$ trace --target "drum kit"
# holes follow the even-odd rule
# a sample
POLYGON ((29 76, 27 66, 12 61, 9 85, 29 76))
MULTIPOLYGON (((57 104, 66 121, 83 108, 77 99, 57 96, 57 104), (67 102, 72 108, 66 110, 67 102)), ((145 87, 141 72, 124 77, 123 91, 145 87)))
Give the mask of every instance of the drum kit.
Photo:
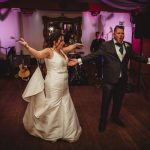
MULTIPOLYGON (((68 69, 69 75, 69 83, 72 84, 82 84, 83 80, 83 71, 82 66, 77 65, 73 67, 69 67, 68 69)), ((68 58, 70 59, 77 58, 75 59, 80 58, 81 58, 84 53, 85 52, 72 52, 68 54, 68 58)))
MULTIPOLYGON (((69 84, 74 85, 90 84, 91 85, 99 85, 101 83, 101 79, 96 76, 97 75, 97 71, 95 61, 91 61, 88 63, 86 63, 82 65, 77 65, 73 67, 68 67, 69 79, 69 84)), ((78 58, 82 58, 84 53, 85 52, 72 52, 74 53, 69 53, 68 56, 69 59, 78 58)))
POLYGON ((68 55, 69 60, 70 59, 74 58, 78 58, 83 57, 81 56, 85 53, 83 52, 77 52, 73 51, 75 52, 70 52, 68 55))

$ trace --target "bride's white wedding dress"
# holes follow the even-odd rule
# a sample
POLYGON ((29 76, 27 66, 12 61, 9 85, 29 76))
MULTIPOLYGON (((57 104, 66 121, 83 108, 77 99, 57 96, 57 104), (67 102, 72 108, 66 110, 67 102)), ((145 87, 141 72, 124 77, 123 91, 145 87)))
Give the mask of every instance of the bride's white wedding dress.
POLYGON ((44 80, 41 72, 39 66, 35 71, 27 85, 24 92, 22 96, 24 100, 28 102, 27 108, 24 115, 23 119, 23 123, 25 128, 30 134, 41 138, 46 140, 53 141, 57 141, 58 139, 62 139, 71 142, 78 140, 81 133, 81 129, 77 115, 70 94, 68 84, 68 73, 67 66, 68 60, 67 56, 63 53, 65 58, 64 58, 55 51, 53 51, 53 57, 50 59, 45 59, 45 62, 47 70, 47 74, 44 80))

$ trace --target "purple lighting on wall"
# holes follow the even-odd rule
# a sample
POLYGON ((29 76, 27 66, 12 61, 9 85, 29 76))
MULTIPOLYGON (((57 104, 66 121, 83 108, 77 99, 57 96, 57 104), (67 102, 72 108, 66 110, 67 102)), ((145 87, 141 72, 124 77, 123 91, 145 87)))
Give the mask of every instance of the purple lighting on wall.
MULTIPOLYGON (((6 50, 9 46, 10 47, 16 46, 16 43, 14 39, 11 39, 11 37, 13 37, 17 39, 18 39, 20 35, 19 31, 19 27, 18 12, 14 10, 10 10, 8 15, 7 15, 3 21, 0 21, 0 47, 4 47, 2 48, 0 48, 0 53, 2 54, 6 54, 6 50)), ((2 14, 8 10, 5 8, 2 9, 0 9, 0 13, 2 14)))
POLYGON ((0 0, 0 4, 1 3, 8 1, 9 0, 0 0))

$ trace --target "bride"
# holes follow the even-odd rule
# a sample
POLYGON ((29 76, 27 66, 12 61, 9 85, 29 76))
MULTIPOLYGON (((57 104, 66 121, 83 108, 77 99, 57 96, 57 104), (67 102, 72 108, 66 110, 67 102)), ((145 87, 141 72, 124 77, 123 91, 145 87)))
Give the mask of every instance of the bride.
POLYGON ((68 85, 68 74, 67 65, 70 65, 66 54, 77 47, 81 48, 84 46, 79 43, 73 44, 67 47, 63 47, 65 43, 64 42, 64 37, 57 28, 49 37, 47 43, 48 47, 40 51, 39 51, 29 46, 27 42, 22 38, 20 38, 19 43, 31 54, 38 59, 44 58, 47 71, 46 75, 45 80, 43 78, 39 68, 37 68, 27 85, 24 91, 23 95, 23 99, 28 102, 28 104, 23 118, 23 122, 24 126, 28 133, 34 136, 39 137, 45 140, 49 140, 50 141, 55 142, 59 139, 65 140, 69 142, 73 142, 78 140, 82 130, 80 126, 79 122, 74 105, 71 98, 68 85))

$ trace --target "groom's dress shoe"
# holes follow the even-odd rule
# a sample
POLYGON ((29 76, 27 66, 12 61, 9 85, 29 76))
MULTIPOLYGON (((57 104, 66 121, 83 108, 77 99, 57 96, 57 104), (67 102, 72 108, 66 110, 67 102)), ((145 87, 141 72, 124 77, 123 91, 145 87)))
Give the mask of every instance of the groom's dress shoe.
POLYGON ((116 124, 121 127, 125 127, 125 125, 122 120, 121 121, 118 117, 117 119, 112 119, 112 122, 116 124))
POLYGON ((100 122, 99 125, 99 132, 104 132, 106 127, 106 123, 102 122, 100 122))

